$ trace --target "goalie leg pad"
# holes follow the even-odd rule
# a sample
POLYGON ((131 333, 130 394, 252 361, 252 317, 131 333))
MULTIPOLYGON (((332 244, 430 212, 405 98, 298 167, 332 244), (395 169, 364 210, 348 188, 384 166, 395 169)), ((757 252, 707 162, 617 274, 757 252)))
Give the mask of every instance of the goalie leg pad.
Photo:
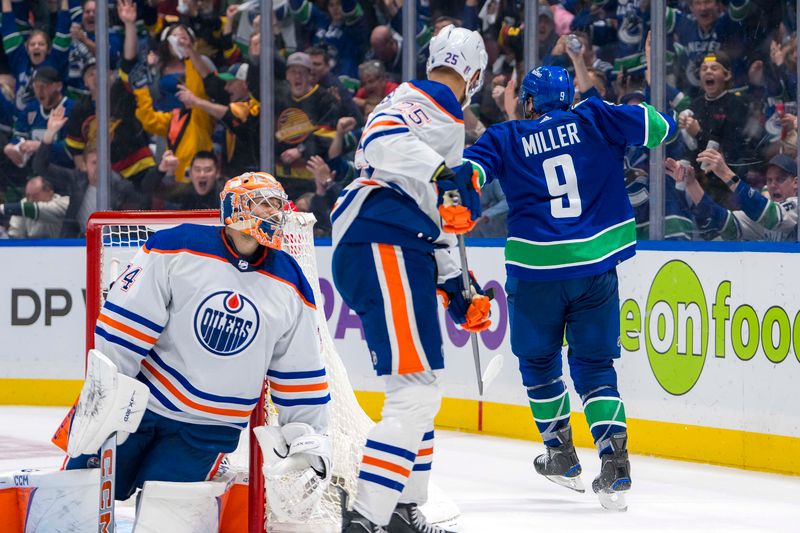
POLYGON ((7 533, 25 533, 39 531, 96 531, 98 516, 99 470, 58 471, 20 470, 0 476, 0 531, 7 533))
POLYGON ((138 502, 137 515, 134 529, 135 533, 161 533, 167 531, 174 533, 217 533, 219 529, 219 519, 223 497, 232 485, 235 475, 230 473, 216 477, 211 481, 188 483, 153 481, 146 481, 138 502))
POLYGON ((70 457, 96 453, 109 435, 116 432, 118 436, 118 444, 123 443, 127 435, 137 430, 146 409, 149 396, 149 390, 146 385, 120 373, 113 362, 97 350, 90 350, 87 363, 87 374, 71 424, 67 452, 70 457))
MULTIPOLYGON (((238 443, 240 430, 224 426, 205 426, 172 420, 148 410, 145 414, 136 432, 117 448, 116 499, 123 500, 129 497, 147 481, 198 482, 208 480, 217 469, 222 455, 233 451, 238 443)), ((67 461, 66 469, 98 468, 99 460, 97 454, 80 456, 67 461)))

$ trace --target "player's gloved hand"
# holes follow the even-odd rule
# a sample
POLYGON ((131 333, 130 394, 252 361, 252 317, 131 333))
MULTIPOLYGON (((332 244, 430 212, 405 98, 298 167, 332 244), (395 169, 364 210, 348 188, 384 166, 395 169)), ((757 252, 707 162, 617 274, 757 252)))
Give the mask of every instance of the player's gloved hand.
POLYGON ((477 173, 469 162, 451 169, 442 164, 431 179, 437 184, 438 196, 438 207, 442 222, 443 230, 448 233, 463 234, 472 230, 481 213, 480 196, 480 188, 477 182, 477 173))
POLYGON ((491 300, 494 295, 493 290, 485 291, 479 286, 472 272, 470 272, 470 278, 469 299, 465 293, 461 275, 451 278, 438 286, 437 291, 444 299, 443 304, 456 324, 460 325, 462 329, 475 333, 482 331, 490 327, 491 300))

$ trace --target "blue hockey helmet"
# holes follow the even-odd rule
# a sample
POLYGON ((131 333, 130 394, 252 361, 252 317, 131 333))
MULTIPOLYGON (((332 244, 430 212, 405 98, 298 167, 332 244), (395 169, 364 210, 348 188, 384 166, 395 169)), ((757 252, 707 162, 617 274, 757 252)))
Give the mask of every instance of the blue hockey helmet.
POLYGON ((540 66, 528 72, 523 80, 519 95, 519 100, 524 112, 526 99, 532 97, 534 111, 540 114, 546 113, 555 109, 568 109, 572 103, 574 96, 574 86, 568 71, 562 67, 554 66, 540 66))

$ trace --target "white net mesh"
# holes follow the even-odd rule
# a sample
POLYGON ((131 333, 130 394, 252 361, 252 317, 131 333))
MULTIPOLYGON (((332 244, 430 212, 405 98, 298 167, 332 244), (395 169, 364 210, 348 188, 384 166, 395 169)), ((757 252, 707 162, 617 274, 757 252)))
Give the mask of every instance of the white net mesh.
MULTIPOLYGON (((336 351, 328 329, 322 303, 323 299, 320 291, 313 242, 313 227, 315 219, 310 213, 295 213, 290 219, 285 230, 283 249, 298 261, 314 291, 321 342, 331 396, 331 433, 333 444, 333 478, 317 512, 306 521, 304 531, 341 531, 340 493, 342 489, 351 495, 355 494, 358 469, 361 458, 361 450, 369 430, 374 424, 359 405, 342 362, 336 351)), ((299 531, 288 524, 278 524, 268 516, 269 531, 299 531)))

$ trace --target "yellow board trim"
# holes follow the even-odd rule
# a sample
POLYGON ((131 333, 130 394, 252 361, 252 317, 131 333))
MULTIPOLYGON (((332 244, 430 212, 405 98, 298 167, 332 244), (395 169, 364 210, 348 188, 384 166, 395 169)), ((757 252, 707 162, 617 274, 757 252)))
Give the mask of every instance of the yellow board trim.
POLYGON ((84 380, 31 379, 21 379, 1 378, 0 383, 0 405, 52 406, 72 406, 80 393, 84 380))
MULTIPOLYGON (((630 452, 673 459, 736 467, 744 469, 795 475, 800 475, 800 463, 795 460, 800 454, 800 438, 666 422, 627 418, 630 452)), ((541 442, 541 438, 535 426, 529 407, 489 402, 483 402, 480 408, 478 401, 449 398, 444 398, 440 411, 435 420, 436 427, 496 436, 508 437, 541 442), (482 412, 482 429, 479 429, 479 408, 482 412)), ((578 447, 594 448, 593 440, 582 412, 572 412, 574 441, 578 447)), ((369 416, 375 420, 379 419, 383 400, 383 393, 369 392, 356 392, 357 399, 369 416)))

